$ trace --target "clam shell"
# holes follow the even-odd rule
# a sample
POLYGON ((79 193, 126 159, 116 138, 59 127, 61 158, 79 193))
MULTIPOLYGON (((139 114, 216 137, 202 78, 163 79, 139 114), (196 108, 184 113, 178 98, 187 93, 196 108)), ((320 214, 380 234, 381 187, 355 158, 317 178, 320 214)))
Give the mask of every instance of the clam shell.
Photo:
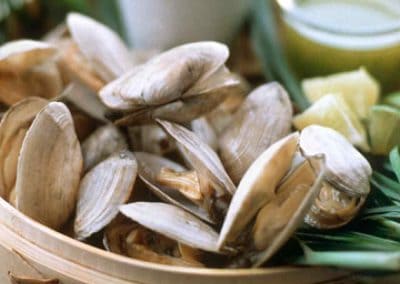
POLYGON ((69 111, 64 104, 57 102, 51 102, 36 116, 23 141, 18 162, 16 182, 16 206, 21 212, 51 228, 58 228, 65 223, 73 212, 76 202, 83 161, 80 146, 74 130, 73 120, 69 111))
POLYGON ((109 124, 99 128, 94 132, 83 142, 82 147, 82 152, 84 164, 84 170, 86 171, 90 169, 100 162, 108 157, 114 153, 128 148, 126 140, 124 136, 116 127, 111 124, 109 124))
POLYGON ((347 194, 355 196, 366 195, 370 192, 369 178, 372 174, 372 170, 368 161, 339 133, 332 129, 316 125, 312 125, 302 130, 300 138, 300 147, 304 154, 308 155, 323 154, 326 156, 326 163, 327 167, 326 180, 339 191, 345 191, 347 194))
POLYGON ((42 63, 54 55, 56 51, 54 46, 50 44, 43 42, 31 40, 15 40, 17 41, 12 41, 5 44, 0 47, 0 70, 3 72, 11 71, 16 72, 21 72, 26 70, 34 66, 42 63))
POLYGON ((47 105, 48 101, 44 99, 33 97, 24 100, 12 106, 4 115, 0 124, 0 196, 7 199, 11 191, 15 184, 18 159, 21 147, 27 131, 30 125, 39 111, 47 105))
POLYGON ((141 139, 142 151, 157 154, 162 156, 176 149, 175 143, 165 132, 159 125, 155 124, 145 125, 141 126, 141 139))
POLYGON ((210 227, 189 213, 173 205, 162 203, 140 202, 136 202, 126 205, 120 206, 120 212, 129 218, 149 229, 167 237, 189 246, 207 251, 219 253, 219 249, 217 248, 218 234, 210 227))
POLYGON ((76 13, 69 13, 67 17, 67 25, 73 39, 80 51, 93 67, 94 70, 103 81, 108 82, 120 76, 131 69, 133 66, 133 62, 129 51, 121 39, 116 33, 106 26, 86 16, 76 13))
POLYGON ((236 90, 237 86, 220 87, 222 89, 216 89, 205 94, 194 96, 172 102, 164 105, 151 107, 142 108, 134 111, 115 121, 114 123, 121 126, 128 125, 136 125, 153 123, 155 119, 161 119, 183 124, 191 121, 199 117, 208 113, 219 105, 231 92, 236 90), (179 113, 179 115, 175 114, 179 113))
POLYGON ((213 223, 213 221, 207 212, 203 208, 198 206, 186 198, 180 193, 177 190, 171 189, 158 183, 156 177, 163 167, 175 170, 176 171, 187 171, 184 167, 170 160, 153 154, 142 152, 134 152, 139 165, 139 176, 141 179, 152 192, 163 201, 174 205, 193 214, 206 222, 213 223))
POLYGON ((321 188, 325 173, 325 160, 323 155, 318 155, 310 158, 299 167, 298 167, 290 178, 283 182, 277 190, 277 195, 272 202, 264 206, 260 211, 257 216, 253 232, 255 246, 259 251, 249 256, 253 267, 259 267, 273 256, 288 240, 302 223, 304 218, 318 194, 321 188))
POLYGON ((190 88, 205 81, 223 65, 229 56, 229 50, 225 45, 215 42, 199 42, 182 45, 165 52, 153 58, 145 64, 138 67, 104 87, 100 92, 100 96, 103 102, 110 108, 121 110, 128 110, 137 105, 146 106, 165 104, 184 97, 190 88))
POLYGON ((210 148, 217 152, 218 148, 218 140, 217 135, 214 129, 205 117, 201 117, 191 122, 191 128, 194 133, 203 141, 210 146, 210 148))
POLYGON ((113 220, 119 212, 119 206, 127 202, 132 192, 136 179, 138 166, 135 158, 133 154, 127 151, 122 151, 106 159, 91 170, 85 175, 80 184, 76 214, 74 226, 75 235, 77 239, 84 239, 101 230, 113 220))
POLYGON ((92 118, 99 121, 105 123, 109 122, 105 115, 108 110, 101 102, 95 93, 82 84, 78 82, 73 82, 68 85, 58 99, 60 101, 70 103, 78 109, 92 118))
POLYGON ((254 90, 245 100, 234 115, 229 125, 222 134, 219 143, 220 153, 221 159, 228 173, 236 185, 238 184, 245 172, 257 157, 275 142, 290 133, 292 117, 292 106, 288 95, 283 87, 277 83, 269 83, 254 90))
POLYGON ((201 188, 203 195, 208 196, 210 195, 207 188, 209 184, 211 185, 218 195, 231 194, 235 192, 236 188, 227 174, 217 154, 204 142, 191 131, 180 125, 161 120, 156 120, 165 130, 169 134, 177 141, 179 150, 181 151, 187 161, 191 164, 192 168, 196 171, 199 177, 201 188))
POLYGON ((219 236, 218 245, 221 248, 224 244, 234 242, 240 234, 256 215, 261 208, 275 197, 275 190, 281 180, 289 170, 296 151, 299 137, 299 133, 294 133, 276 142, 272 145, 257 158, 246 172, 241 181, 232 199, 219 236))
POLYGON ((320 192, 305 219, 305 222, 311 226, 320 229, 332 229, 342 227, 351 221, 357 214, 364 203, 366 198, 363 196, 359 197, 350 195, 345 192, 339 191, 329 184, 325 182, 320 192))

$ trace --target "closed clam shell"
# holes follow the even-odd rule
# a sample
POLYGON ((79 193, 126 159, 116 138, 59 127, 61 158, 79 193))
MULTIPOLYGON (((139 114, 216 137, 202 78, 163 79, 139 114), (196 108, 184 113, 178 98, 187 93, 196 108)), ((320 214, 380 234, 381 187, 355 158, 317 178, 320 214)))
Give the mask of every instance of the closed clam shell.
POLYGON ((103 160, 107 158, 114 153, 128 148, 126 140, 123 134, 112 124, 110 124, 100 127, 89 136, 82 144, 82 152, 84 164, 84 170, 86 171, 90 169, 103 160))
POLYGON ((48 102, 47 100, 35 97, 30 97, 12 106, 4 115, 0 124, 0 196, 7 199, 11 191, 15 184, 18 158, 22 144, 29 127, 36 115, 48 102))
POLYGON ((215 42, 198 42, 179 46, 154 57, 146 63, 135 68, 121 77, 105 86, 99 94, 104 104, 111 108, 121 110, 128 110, 135 106, 151 106, 165 104, 176 100, 185 96, 186 92, 196 84, 198 84, 207 79, 223 65, 229 56, 229 50, 225 45, 215 42))
POLYGON ((207 93, 195 96, 191 96, 182 100, 177 100, 167 104, 153 107, 148 107, 134 111, 114 121, 114 123, 121 126, 147 124, 153 123, 155 119, 161 119, 184 124, 208 113, 218 106, 232 91, 236 92, 238 87, 236 86, 223 86, 223 87, 207 92, 207 93), (175 114, 179 113, 179 115, 175 114))
POLYGON ((336 190, 343 191, 350 195, 357 196, 366 195, 370 192, 369 178, 372 174, 372 170, 369 162, 365 159, 361 153, 356 150, 341 134, 334 130, 329 128, 316 125, 312 125, 302 130, 300 138, 300 147, 304 154, 308 155, 323 154, 326 156, 327 173, 325 178, 336 190))
POLYGON ((211 227, 201 221, 196 217, 185 211, 173 205, 163 203, 149 202, 137 202, 121 206, 120 207, 120 212, 127 217, 149 229, 174 240, 192 247, 216 253, 220 252, 217 247, 218 235, 211 227))
POLYGON ((77 197, 83 162, 79 142, 75 133, 73 122, 70 111, 63 103, 52 102, 39 112, 29 129, 23 141, 18 162, 16 182, 16 207, 22 212, 34 219, 52 228, 56 229, 63 225, 74 211, 77 197))
POLYGON ((162 168, 167 168, 178 172, 182 172, 187 170, 186 168, 166 158, 145 152, 134 152, 139 165, 139 176, 141 179, 152 192, 163 201, 174 205, 189 212, 203 220, 210 223, 214 222, 204 208, 198 206, 186 198, 180 193, 177 190, 169 188, 160 184, 157 180, 157 176, 160 172, 162 168))
POLYGON ((55 54, 56 51, 54 46, 48 43, 39 41, 29 40, 15 40, 17 41, 12 41, 5 44, 0 47, 0 70, 4 72, 15 71, 20 72, 28 69, 43 62, 48 59, 55 54))
POLYGON ((219 146, 221 159, 228 173, 234 182, 238 184, 243 175, 256 158, 271 145, 278 140, 290 133, 292 117, 292 106, 288 95, 283 87, 277 83, 270 83, 259 87, 249 94, 239 108, 222 134, 219 140, 219 146))
POLYGON ((218 245, 220 247, 227 243, 233 243, 255 216, 262 207, 274 198, 276 188, 281 180, 289 170, 296 151, 299 137, 299 133, 294 133, 276 142, 272 145, 257 158, 246 172, 241 181, 232 199, 219 236, 218 245))
POLYGON ((67 17, 67 25, 73 40, 77 45, 80 51, 93 67, 93 68, 100 78, 106 82, 108 82, 120 76, 131 69, 133 66, 133 62, 129 51, 121 39, 116 33, 106 26, 86 16, 76 13, 70 13, 67 17))
POLYGON ((86 174, 83 178, 80 184, 76 214, 74 226, 75 237, 79 239, 84 239, 104 228, 107 225, 116 217, 119 211, 119 206, 127 202, 132 192, 136 179, 138 166, 135 158, 133 154, 127 151, 122 151, 113 155, 100 163, 86 174))
POLYGON ((205 188, 210 184, 218 195, 231 194, 235 192, 236 188, 235 186, 227 174, 217 154, 204 142, 191 131, 180 125, 166 121, 160 120, 156 120, 165 130, 169 134, 177 141, 179 150, 181 151, 187 161, 191 164, 192 168, 196 171, 199 177, 202 193, 206 196, 210 195, 205 188))

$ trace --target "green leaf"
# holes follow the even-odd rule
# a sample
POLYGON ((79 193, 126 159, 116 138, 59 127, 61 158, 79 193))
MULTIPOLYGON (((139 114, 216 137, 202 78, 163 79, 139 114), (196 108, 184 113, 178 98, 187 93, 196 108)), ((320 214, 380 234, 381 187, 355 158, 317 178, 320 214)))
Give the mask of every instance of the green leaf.
POLYGON ((393 93, 386 96, 385 97, 383 101, 384 103, 400 109, 400 92, 395 92, 397 93, 393 93))
POLYGON ((391 165, 396 176, 399 182, 400 182, 400 156, 399 147, 397 146, 391 150, 389 157, 391 165))
POLYGON ((379 190, 385 195, 391 199, 395 202, 400 203, 400 184, 397 182, 393 180, 378 172, 374 171, 374 172, 371 179, 371 183, 379 190))

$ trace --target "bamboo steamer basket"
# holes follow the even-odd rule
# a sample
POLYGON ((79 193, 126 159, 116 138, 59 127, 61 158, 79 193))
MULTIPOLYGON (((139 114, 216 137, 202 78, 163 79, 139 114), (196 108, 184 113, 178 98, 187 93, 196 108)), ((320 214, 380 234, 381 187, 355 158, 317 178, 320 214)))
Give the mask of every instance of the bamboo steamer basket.
MULTIPOLYGON (((250 269, 207 269, 174 267, 144 262, 107 252, 77 241, 48 228, 29 218, 0 198, 0 283, 11 283, 9 272, 15 276, 36 279, 58 279, 62 284, 71 283, 108 283, 124 284, 133 283, 194 283, 216 283, 220 284, 249 283, 299 284, 318 283, 347 276, 350 272, 326 268, 299 268, 295 267, 250 269)), ((18 282, 22 283, 33 283, 31 282, 18 282)))

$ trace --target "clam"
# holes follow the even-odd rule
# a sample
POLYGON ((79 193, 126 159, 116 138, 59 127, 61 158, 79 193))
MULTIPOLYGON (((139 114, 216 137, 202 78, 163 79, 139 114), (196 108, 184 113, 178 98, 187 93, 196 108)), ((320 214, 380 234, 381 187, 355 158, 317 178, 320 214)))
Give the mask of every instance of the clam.
POLYGON ((218 143, 217 136, 216 132, 212 126, 205 117, 201 117, 191 122, 191 128, 194 133, 203 141, 207 144, 215 151, 217 151, 218 147, 218 143))
POLYGON ((146 123, 152 118, 177 119, 189 121, 209 111, 221 102, 224 97, 215 95, 226 93, 226 89, 233 91, 241 89, 240 81, 223 66, 229 55, 229 51, 225 45, 214 42, 198 42, 179 46, 163 53, 153 58, 144 64, 136 67, 124 75, 104 87, 99 94, 104 104, 114 110, 122 112, 122 116, 130 116, 118 122, 122 124, 146 123), (212 97, 212 103, 207 103, 207 107, 202 106, 192 97, 201 96, 203 102, 207 102, 208 97, 212 97), (177 110, 186 115, 175 116, 177 110), (190 111, 185 110, 190 107, 190 111))
POLYGON ((61 95, 56 99, 58 100, 72 105, 78 109, 82 112, 95 120, 105 123, 109 122, 106 118, 105 114, 108 110, 101 102, 95 93, 89 89, 84 85, 78 82, 72 82, 66 87, 61 95))
POLYGON ((83 162, 80 146, 75 132, 71 114, 68 109, 63 103, 51 102, 37 114, 25 136, 20 152, 18 163, 15 189, 16 193, 16 207, 22 212, 34 219, 52 228, 58 228, 65 223, 73 212, 76 203, 83 162))
POLYGON ((15 40, 17 41, 12 41, 5 44, 0 47, 0 68, 1 72, 21 72, 25 71, 46 61, 54 55, 56 51, 55 47, 52 45, 44 42, 29 40, 15 40))
POLYGON ((166 121, 160 120, 156 120, 165 130, 169 134, 177 141, 178 147, 185 159, 197 173, 199 179, 201 192, 204 196, 209 197, 215 193, 216 196, 229 195, 235 192, 236 188, 227 174, 217 154, 204 142, 191 131, 180 125, 166 121), (211 184, 212 189, 209 188, 211 184))
POLYGON ((171 152, 176 149, 175 145, 173 141, 158 124, 150 124, 141 126, 141 139, 142 151, 157 154, 161 156, 171 152))
POLYGON ((87 138, 82 144, 82 152, 84 164, 84 170, 86 171, 90 169, 103 160, 107 158, 114 153, 128 148, 126 140, 124 136, 115 126, 110 124, 100 127, 87 138))
POLYGON ((18 158, 23 141, 30 125, 39 111, 47 105, 48 101, 44 99, 35 97, 31 97, 25 99, 11 107, 4 115, 0 125, 0 196, 7 199, 11 191, 15 184, 18 158))
POLYGON ((292 163, 293 158, 297 149, 299 134, 295 133, 282 139, 275 143, 260 155, 253 163, 247 171, 241 181, 232 199, 220 233, 218 246, 222 247, 227 243, 234 242, 252 219, 256 216, 259 210, 274 199, 276 188, 281 180, 287 173, 292 163))
MULTIPOLYGON (((199 182, 193 179, 188 179, 187 175, 194 172, 189 172, 186 168, 170 160, 153 154, 142 152, 134 152, 139 165, 139 176, 146 185, 148 189, 152 191, 155 195, 163 201, 174 205, 189 212, 203 220, 210 223, 214 222, 208 211, 203 208, 194 202, 189 198, 194 195, 185 196, 180 190, 182 187, 187 188, 188 183, 199 189, 195 191, 197 196, 201 195, 199 182), (183 181, 175 175, 169 175, 169 183, 164 183, 160 182, 160 174, 162 170, 166 170, 175 174, 187 174, 186 177, 183 181), (173 177, 174 181, 171 181, 171 177, 173 177), (177 181, 179 181, 182 186, 181 187, 177 181)), ((193 187, 189 189, 193 192, 193 187)), ((165 178, 161 180, 165 182, 165 178)))
POLYGON ((55 97, 61 92, 63 85, 59 71, 53 59, 55 52, 54 46, 43 42, 27 40, 17 40, 19 41, 10 42, 0 47, 0 69, 1 73, 0 78, 1 89, 0 90, 0 101, 7 105, 11 105, 29 96, 38 96, 48 98, 55 97))
POLYGON ((244 101, 234 115, 230 123, 223 132, 219 140, 219 146, 221 159, 228 173, 234 182, 238 184, 245 172, 255 159, 265 150, 276 141, 290 133, 292 116, 292 106, 289 98, 285 90, 277 83, 269 83, 254 90, 244 101))
POLYGON ((196 248, 207 251, 219 253, 220 249, 217 247, 218 235, 211 227, 201 221, 197 218, 186 211, 179 208, 173 205, 163 203, 151 202, 136 202, 129 204, 120 206, 120 212, 127 217, 147 228, 169 238, 194 248, 196 248))
POLYGON ((133 66, 133 62, 129 51, 119 36, 109 28, 102 24, 86 16, 76 13, 70 13, 67 17, 67 26, 73 40, 80 52, 87 61, 92 67, 98 77, 104 82, 108 82, 120 76, 131 69, 133 66))
POLYGON ((305 156, 302 162, 298 162, 294 159, 296 155, 299 133, 294 133, 276 142, 269 148, 261 154, 246 172, 238 187, 237 191, 233 197, 219 236, 218 247, 222 248, 227 245, 241 250, 232 265, 242 266, 244 262, 257 267, 264 263, 290 238, 293 233, 301 224, 320 190, 325 172, 323 156, 319 155, 311 157, 305 156))
POLYGON ((132 192, 135 183, 137 172, 137 163, 133 154, 127 151, 122 151, 113 155, 100 163, 88 172, 83 178, 80 184, 74 228, 75 235, 77 239, 84 239, 104 228, 107 225, 116 217, 119 211, 119 206, 127 202, 132 192))
POLYGON ((302 152, 307 155, 313 155, 320 152, 326 156, 326 165, 327 169, 324 186, 309 215, 307 216, 306 221, 310 225, 321 228, 333 228, 341 226, 349 222, 355 215, 365 200, 370 190, 369 179, 372 173, 371 167, 368 161, 339 133, 332 129, 315 125, 303 129, 300 138, 300 147, 302 152))
POLYGON ((235 92, 229 94, 225 100, 209 113, 205 115, 206 119, 215 131, 217 136, 219 137, 225 129, 227 127, 231 124, 234 114, 243 102, 245 98, 245 93, 235 92))
POLYGON ((105 247, 110 251, 144 261, 177 266, 192 266, 199 267, 203 266, 199 261, 199 251, 190 247, 178 243, 166 237, 151 231, 135 223, 115 223, 115 222, 107 228, 104 238, 105 247))

